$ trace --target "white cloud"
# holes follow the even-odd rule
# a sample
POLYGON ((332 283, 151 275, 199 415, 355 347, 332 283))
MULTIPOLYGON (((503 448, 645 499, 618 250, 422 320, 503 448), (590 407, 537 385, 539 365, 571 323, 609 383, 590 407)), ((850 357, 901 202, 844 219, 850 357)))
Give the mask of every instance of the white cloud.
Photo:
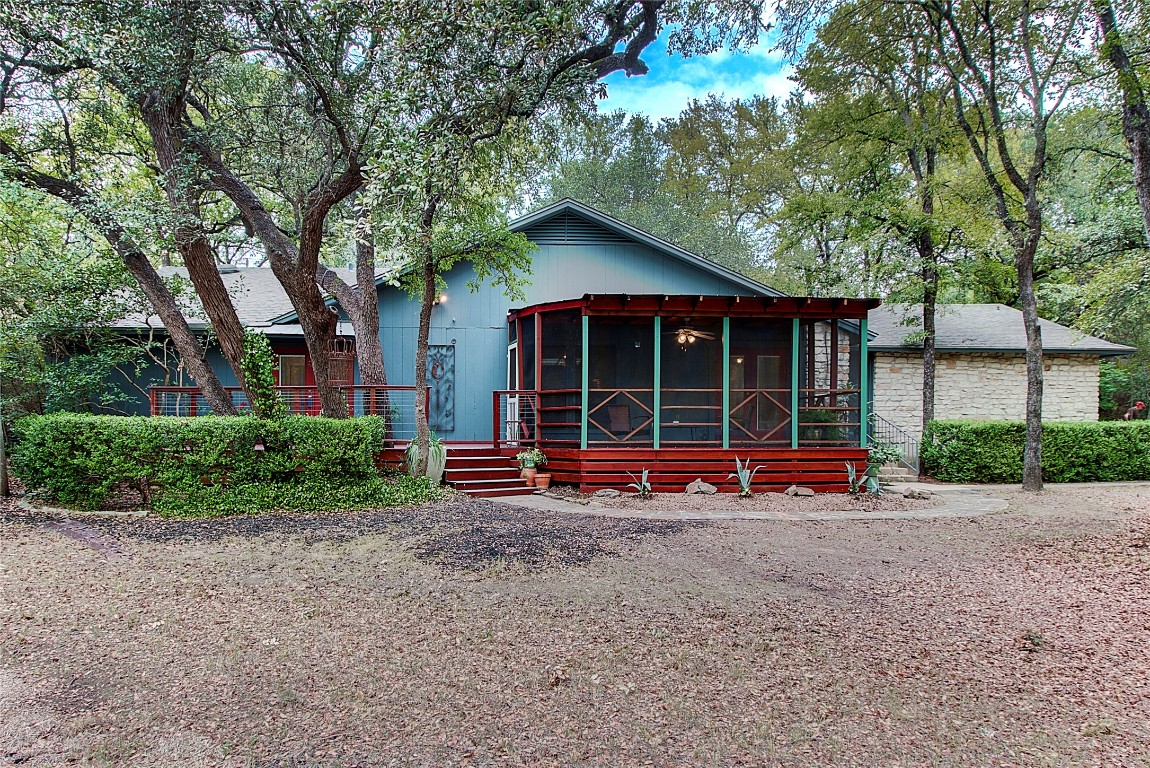
POLYGON ((721 65, 710 57, 691 60, 680 60, 673 69, 662 73, 654 67, 649 75, 639 78, 632 78, 608 83, 608 98, 600 103, 600 110, 607 111, 622 109, 632 113, 644 113, 655 121, 668 117, 677 117, 687 106, 691 100, 705 100, 709 94, 719 95, 726 99, 746 99, 758 94, 785 99, 796 84, 788 78, 792 71, 790 67, 776 60, 763 67, 763 60, 734 54, 721 65))

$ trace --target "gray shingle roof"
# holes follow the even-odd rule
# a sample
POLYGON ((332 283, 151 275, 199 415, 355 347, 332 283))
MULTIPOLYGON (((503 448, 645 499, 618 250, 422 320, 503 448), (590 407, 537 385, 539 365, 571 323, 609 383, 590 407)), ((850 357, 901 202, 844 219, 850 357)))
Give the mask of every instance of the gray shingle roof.
MULTIPOLYGON (((232 272, 225 272, 220 275, 231 296, 241 324, 249 328, 260 328, 271 325, 272 319, 293 311, 293 307, 286 293, 272 271, 267 268, 242 268, 232 272)), ((153 316, 146 319, 140 316, 131 316, 116 323, 115 327, 126 328, 162 327, 159 317, 153 316)), ((194 329, 206 327, 208 323, 197 302, 195 309, 187 314, 189 325, 194 329)), ((158 270, 162 277, 178 276, 187 279, 187 270, 183 267, 165 267, 158 270)), ((354 270, 333 269, 346 281, 354 285, 355 277, 354 270)), ((297 325, 275 330, 277 334, 290 335, 302 333, 297 325)))
MULTIPOLYGON (((1000 351, 1025 352, 1026 342, 1022 314, 1019 310, 1000 304, 940 304, 936 319, 936 348, 940 351, 1000 351)), ((908 345, 906 336, 921 330, 921 305, 887 304, 869 311, 868 328, 872 335, 869 348, 876 351, 889 350, 922 349, 921 340, 908 345), (909 326, 901 322, 907 316, 915 319, 909 326)), ((1060 353, 1095 354, 1105 356, 1133 354, 1134 348, 1097 338, 1048 320, 1039 319, 1044 351, 1060 353)))

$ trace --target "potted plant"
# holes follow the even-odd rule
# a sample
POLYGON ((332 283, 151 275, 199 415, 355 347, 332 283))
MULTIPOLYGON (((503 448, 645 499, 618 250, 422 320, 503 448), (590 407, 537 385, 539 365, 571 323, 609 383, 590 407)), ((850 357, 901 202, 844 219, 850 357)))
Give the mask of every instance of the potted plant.
POLYGON ((547 458, 541 449, 537 448, 531 448, 517 454, 516 458, 521 471, 521 477, 526 481, 529 486, 535 485, 535 481, 538 471, 538 467, 545 466, 547 462, 547 458))
POLYGON ((799 411, 800 428, 800 439, 804 440, 825 441, 839 440, 841 431, 838 412, 828 408, 814 408, 799 411))
POLYGON ((881 467, 896 461, 902 458, 903 452, 899 446, 885 441, 880 438, 874 438, 868 449, 867 467, 866 474, 871 477, 878 477, 881 471, 881 467))

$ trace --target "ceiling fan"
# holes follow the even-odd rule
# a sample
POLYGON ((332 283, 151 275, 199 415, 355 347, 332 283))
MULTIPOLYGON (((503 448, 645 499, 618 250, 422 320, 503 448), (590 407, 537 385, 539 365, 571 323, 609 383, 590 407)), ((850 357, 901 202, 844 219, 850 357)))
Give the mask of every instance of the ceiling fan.
POLYGON ((698 339, 709 340, 713 340, 715 335, 709 332, 696 330, 688 326, 684 326, 668 333, 676 336, 676 340, 680 345, 693 344, 698 339))

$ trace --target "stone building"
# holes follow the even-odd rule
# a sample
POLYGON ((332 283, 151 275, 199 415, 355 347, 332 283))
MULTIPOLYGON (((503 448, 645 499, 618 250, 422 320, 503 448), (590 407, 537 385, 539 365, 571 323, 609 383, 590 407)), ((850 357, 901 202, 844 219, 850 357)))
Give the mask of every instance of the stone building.
MULTIPOLYGON (((1026 389, 1025 334, 1021 311, 1001 304, 940 305, 936 323, 936 419, 1024 420, 1026 389)), ((915 332, 921 332, 921 306, 892 304, 870 310, 868 325, 872 335, 869 345, 873 375, 873 412, 917 437, 921 434, 923 357, 921 340, 913 340, 915 332)), ((1045 372, 1043 402, 1044 421, 1093 421, 1098 419, 1099 358, 1131 354, 1135 349, 1090 336, 1048 320, 1041 320, 1045 372)))

